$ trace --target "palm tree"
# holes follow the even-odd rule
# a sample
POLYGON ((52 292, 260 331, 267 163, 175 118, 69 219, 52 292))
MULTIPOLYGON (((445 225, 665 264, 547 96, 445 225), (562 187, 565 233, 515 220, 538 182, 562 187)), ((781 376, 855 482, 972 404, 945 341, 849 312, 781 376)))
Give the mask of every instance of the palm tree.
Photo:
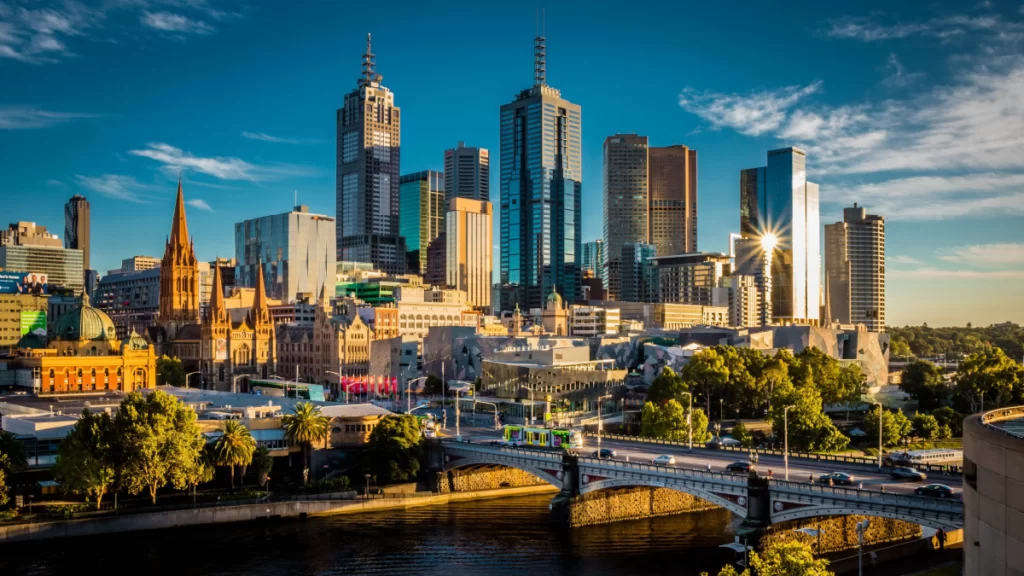
MULTIPOLYGON (((323 415, 320 407, 307 402, 296 404, 292 414, 287 414, 282 417, 282 426, 285 431, 285 435, 289 443, 299 444, 303 447, 304 460, 308 471, 311 467, 311 447, 314 442, 327 437, 329 430, 329 419, 323 415)), ((304 475, 304 479, 308 482, 308 473, 304 475)))
POLYGON ((228 420, 223 423, 221 430, 222 434, 214 443, 215 463, 220 466, 229 466, 231 473, 231 488, 234 489, 234 478, 235 466, 246 466, 252 462, 253 454, 256 448, 256 442, 247 428, 240 422, 236 420, 228 420))

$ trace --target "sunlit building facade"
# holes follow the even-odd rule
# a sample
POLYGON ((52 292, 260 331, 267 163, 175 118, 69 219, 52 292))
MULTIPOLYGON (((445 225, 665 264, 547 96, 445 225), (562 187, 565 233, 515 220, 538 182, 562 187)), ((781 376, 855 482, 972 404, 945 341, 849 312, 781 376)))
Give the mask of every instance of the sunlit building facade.
POLYGON ((426 272, 428 247, 444 230, 444 222, 447 206, 445 200, 445 174, 428 170, 401 176, 400 181, 400 206, 399 229, 401 235, 405 240, 407 252, 407 269, 409 273, 422 274, 426 272))

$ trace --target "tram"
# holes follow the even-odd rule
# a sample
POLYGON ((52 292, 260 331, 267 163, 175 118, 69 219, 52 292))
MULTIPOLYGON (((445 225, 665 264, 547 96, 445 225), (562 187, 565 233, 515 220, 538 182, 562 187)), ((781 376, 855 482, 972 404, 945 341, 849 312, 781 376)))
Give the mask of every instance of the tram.
POLYGON ((569 449, 579 449, 584 445, 582 432, 576 429, 558 428, 548 428, 532 426, 504 425, 504 444, 511 446, 526 446, 569 449))

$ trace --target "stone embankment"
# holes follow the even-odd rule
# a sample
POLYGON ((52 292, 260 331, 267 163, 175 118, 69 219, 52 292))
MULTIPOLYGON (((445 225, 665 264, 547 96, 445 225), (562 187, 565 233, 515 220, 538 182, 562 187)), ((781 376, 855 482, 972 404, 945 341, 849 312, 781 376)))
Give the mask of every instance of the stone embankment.
MULTIPOLYGON (((830 553, 858 548, 856 524, 869 517, 857 515, 805 519, 776 524, 767 528, 759 542, 759 549, 777 543, 798 540, 809 543, 817 553, 830 553), (820 538, 796 531, 802 527, 820 531, 820 538)), ((922 527, 915 523, 894 519, 878 517, 870 517, 869 526, 864 536, 865 545, 876 545, 920 538, 922 534, 922 527)))
POLYGON ((626 488, 605 490, 572 497, 558 497, 553 503, 553 511, 557 518, 565 522, 571 527, 577 527, 675 514, 706 511, 717 507, 709 502, 685 493, 665 488, 641 487, 626 488))
POLYGON ((442 494, 506 488, 512 488, 532 486, 551 485, 538 477, 518 469, 503 467, 473 470, 454 470, 437 473, 437 491, 442 494))

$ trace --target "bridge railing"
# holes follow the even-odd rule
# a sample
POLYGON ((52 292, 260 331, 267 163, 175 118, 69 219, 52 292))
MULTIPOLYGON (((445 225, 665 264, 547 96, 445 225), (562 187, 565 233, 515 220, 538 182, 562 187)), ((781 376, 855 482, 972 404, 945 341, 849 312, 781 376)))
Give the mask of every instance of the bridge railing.
POLYGON ((718 472, 711 472, 701 469, 677 467, 609 459, 602 459, 590 457, 579 457, 580 464, 592 466, 657 473, 680 477, 747 486, 747 476, 718 472))
MULTIPOLYGON (((790 450, 788 457, 792 458, 824 462, 835 462, 847 464, 853 464, 877 467, 878 462, 877 458, 811 453, 790 450)), ((688 447, 688 442, 667 440, 628 435, 601 433, 603 439, 624 441, 656 445, 663 445, 677 447, 688 447)), ((761 449, 722 445, 717 448, 718 451, 748 454, 766 455, 783 457, 786 453, 782 450, 761 449)), ((963 469, 959 466, 946 466, 927 464, 916 464, 915 468, 930 472, 939 472, 946 471, 952 474, 960 474, 963 469)), ((711 450, 702 444, 694 443, 694 449, 711 450)), ((596 433, 586 432, 585 437, 596 437, 596 433)), ((1021 407, 1022 412, 1021 416, 1024 416, 1024 407, 1021 407)))
POLYGON ((895 494, 845 487, 832 487, 823 485, 779 480, 769 480, 771 491, 809 494, 853 501, 866 501, 874 503, 896 505, 945 511, 952 513, 963 513, 963 503, 957 499, 946 499, 912 495, 895 494))
POLYGON ((1024 406, 1016 406, 991 410, 980 415, 981 424, 988 428, 1016 438, 1022 438, 1024 435, 1020 432, 996 425, 999 422, 1024 418, 1024 406))
POLYGON ((480 453, 492 454, 499 453, 508 455, 523 456, 528 456, 532 458, 549 460, 555 462, 561 462, 563 455, 562 450, 549 450, 534 448, 529 448, 505 446, 497 446, 475 443, 464 441, 445 439, 441 441, 442 445, 450 446, 457 450, 462 450, 480 453))

